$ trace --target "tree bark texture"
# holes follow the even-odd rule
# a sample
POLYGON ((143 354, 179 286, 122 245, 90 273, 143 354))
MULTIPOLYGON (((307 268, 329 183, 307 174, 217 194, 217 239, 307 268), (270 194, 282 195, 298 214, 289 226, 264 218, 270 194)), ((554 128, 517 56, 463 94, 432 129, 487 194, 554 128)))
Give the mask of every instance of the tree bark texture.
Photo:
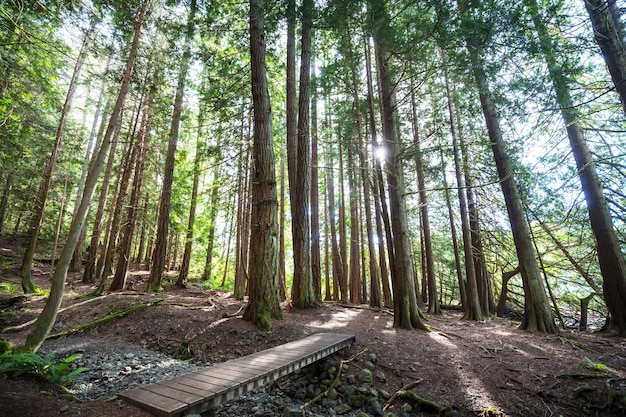
POLYGON ((250 45, 254 123, 253 172, 251 231, 255 238, 250 241, 249 301, 244 313, 244 319, 251 321, 263 330, 271 330, 272 319, 281 319, 278 274, 278 232, 277 211, 278 207, 275 170, 270 99, 266 73, 263 0, 250 0, 250 45))

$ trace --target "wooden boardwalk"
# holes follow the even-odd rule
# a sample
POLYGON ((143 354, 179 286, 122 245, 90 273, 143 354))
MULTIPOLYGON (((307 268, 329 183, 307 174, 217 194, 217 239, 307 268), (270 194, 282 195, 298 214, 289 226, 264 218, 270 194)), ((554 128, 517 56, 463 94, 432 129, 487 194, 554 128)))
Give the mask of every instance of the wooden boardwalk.
POLYGON ((147 385, 143 385, 120 394, 121 398, 142 408, 158 416, 181 416, 194 413, 202 413, 216 407, 221 403, 237 398, 243 394, 293 372, 351 345, 355 339, 353 335, 329 333, 320 333, 263 351, 217 364, 198 371, 167 380, 147 385))

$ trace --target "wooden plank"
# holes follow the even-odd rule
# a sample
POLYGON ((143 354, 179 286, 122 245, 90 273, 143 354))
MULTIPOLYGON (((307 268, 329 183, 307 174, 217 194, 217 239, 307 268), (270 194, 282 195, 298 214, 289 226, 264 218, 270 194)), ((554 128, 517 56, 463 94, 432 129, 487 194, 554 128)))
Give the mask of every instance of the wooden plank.
POLYGON ((188 404, 171 398, 162 396, 146 390, 139 388, 124 392, 122 398, 129 402, 139 406, 156 415, 168 417, 183 412, 188 406, 188 404))
POLYGON ((236 398, 251 390, 282 377, 346 347, 353 343, 354 335, 321 333, 232 360, 218 364, 168 380, 147 385, 122 393, 120 397, 145 409, 159 416, 181 416, 185 413, 202 413, 222 403, 236 398))

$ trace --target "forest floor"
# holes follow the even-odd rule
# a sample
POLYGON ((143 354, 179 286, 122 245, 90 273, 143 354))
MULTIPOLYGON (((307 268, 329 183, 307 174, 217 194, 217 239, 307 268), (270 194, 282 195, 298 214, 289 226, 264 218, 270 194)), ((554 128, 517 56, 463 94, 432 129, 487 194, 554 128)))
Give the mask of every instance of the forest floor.
MULTIPOLYGON (((326 302, 317 309, 299 310, 283 305, 284 320, 274 322, 271 332, 262 332, 240 317, 244 302, 233 299, 228 292, 203 290, 198 287, 182 289, 167 285, 161 294, 149 295, 142 292, 147 279, 147 271, 134 271, 129 278, 129 290, 93 298, 83 296, 95 288, 80 283, 80 273, 68 277, 65 299, 52 333, 75 328, 106 315, 135 305, 155 303, 136 312, 57 339, 57 343, 69 343, 86 339, 100 340, 103 348, 115 342, 168 354, 182 356, 201 362, 213 362, 245 355, 320 332, 336 332, 356 334, 356 344, 333 356, 347 359, 364 350, 377 356, 377 366, 386 376, 386 382, 376 381, 376 386, 392 394, 410 384, 416 394, 439 404, 451 406, 456 416, 626 416, 626 343, 625 339, 567 330, 555 335, 535 334, 517 330, 519 323, 503 319, 491 319, 479 322, 463 321, 457 311, 446 311, 441 315, 426 315, 430 332, 393 329, 392 313, 359 306, 347 306, 326 302)), ((147 413, 118 399, 79 402, 70 395, 34 378, 8 379, 0 377, 0 416, 27 416, 148 417, 147 413)), ((25 297, 18 303, 0 310, 0 330, 35 318, 45 303, 44 295, 25 297)), ((35 283, 45 289, 50 269, 40 265, 34 271, 35 283)), ((17 281, 18 269, 0 271, 0 282, 17 281)), ((15 343, 25 336, 26 331, 4 333, 0 335, 15 343)), ((367 354, 353 361, 356 369, 364 366, 367 354)), ((5 300, 20 294, 0 293, 0 305, 5 300)), ((401 416, 402 398, 394 401, 395 410, 401 416)))

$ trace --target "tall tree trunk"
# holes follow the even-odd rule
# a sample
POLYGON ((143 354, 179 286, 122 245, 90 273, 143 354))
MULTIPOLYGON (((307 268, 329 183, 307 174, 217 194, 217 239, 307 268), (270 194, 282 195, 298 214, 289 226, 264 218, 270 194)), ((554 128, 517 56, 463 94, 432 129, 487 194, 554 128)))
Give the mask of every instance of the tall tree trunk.
POLYGON ((219 164, 216 164, 212 181, 209 203, 208 235, 207 251, 202 279, 203 281, 207 282, 211 280, 212 272, 211 274, 213 263, 213 252, 215 245, 216 222, 220 197, 219 193, 220 189, 219 170, 219 164))
POLYGON ((400 141, 396 124, 396 106, 388 59, 384 42, 384 33, 390 30, 390 18, 383 2, 379 0, 369 0, 370 14, 375 14, 377 18, 374 29, 375 52, 380 91, 384 141, 386 148, 385 164, 387 171, 387 176, 394 250, 395 266, 392 274, 394 298, 394 327, 399 328, 411 329, 415 328, 427 330, 420 317, 420 313, 418 309, 413 266, 406 208, 403 166, 402 165, 400 141))
POLYGON ((359 221, 358 210, 359 200, 358 185, 356 179, 356 168, 355 159, 352 150, 354 144, 349 144, 348 149, 348 171, 350 214, 350 245, 349 284, 350 302, 354 304, 362 304, 361 279, 361 275, 360 263, 361 259, 359 229, 359 221))
POLYGON ((135 262, 139 264, 143 262, 144 258, 144 252, 146 245, 146 217, 148 213, 150 192, 147 190, 144 199, 144 204, 142 212, 139 217, 141 220, 141 230, 140 234, 139 245, 136 253, 135 262))
POLYGON ((95 159, 86 181, 85 190, 77 216, 73 218, 68 236, 52 278, 50 293, 44 308, 33 325, 32 330, 28 335, 24 347, 27 351, 36 352, 48 335, 56 319, 61 303, 69 265, 91 202, 98 180, 99 175, 103 168, 106 155, 110 146, 113 133, 120 117, 127 94, 129 90, 132 72, 137 54, 141 30, 150 0, 144 0, 135 27, 125 71, 123 76, 119 94, 106 130, 101 147, 95 159))
MULTIPOLYGON (((178 278, 176 284, 178 287, 187 288, 185 283, 189 272, 194 233, 194 228, 196 213, 200 175, 201 153, 201 145, 200 134, 196 139, 196 150, 194 159, 192 192, 190 200, 189 216, 185 238, 184 251, 178 278)), ((198 128, 200 133, 202 124, 199 124, 198 128)))
POLYGON ((278 254, 280 290, 280 294, 281 300, 287 300, 286 279, 286 267, 285 244, 285 176, 286 172, 285 167, 285 159, 283 156, 280 160, 280 185, 279 218, 279 254, 278 254))
POLYGON ((296 167, 289 166, 290 171, 295 167, 294 183, 290 185, 293 239, 294 271, 292 286, 292 305, 297 308, 307 308, 315 306, 317 301, 313 288, 311 260, 310 199, 310 172, 311 160, 310 137, 310 101, 311 37, 314 4, 314 0, 303 0, 301 9, 302 23, 299 94, 298 99, 297 150, 296 167))
POLYGON ((108 277, 112 274, 113 263, 117 248, 121 223, 124 209, 126 202, 131 175, 134 168, 135 160, 137 153, 137 147, 135 146, 137 134, 137 129, 141 112, 142 103, 144 99, 143 96, 136 107, 136 112, 135 122, 133 123, 132 132, 128 137, 128 145, 122 163, 119 168, 123 172, 118 177, 117 194, 109 220, 107 227, 107 231, 101 255, 96 265, 95 276, 96 280, 100 279, 100 282, 94 294, 99 295, 104 291, 108 277))
POLYGON ((4 229, 4 224, 6 215, 6 211, 8 204, 9 197, 13 184, 14 170, 7 170, 5 180, 5 182, 0 203, 0 233, 1 235, 4 229))
POLYGON ((242 152, 242 164, 240 173, 241 182, 239 195, 238 222, 237 229, 238 231, 236 264, 234 290, 233 296, 237 299, 243 299, 246 292, 246 282, 248 278, 248 258, 250 239, 249 228, 249 204, 251 196, 251 181, 250 172, 253 168, 250 167, 250 149, 246 144, 246 151, 244 155, 242 152))
MULTIPOLYGON (((103 76, 100 89, 100 93, 93 118, 93 121, 83 163, 80 180, 77 189, 72 218, 76 215, 84 190, 84 186, 89 168, 89 162, 92 149, 98 148, 95 145, 97 135, 99 121, 105 94, 106 81, 106 77, 103 76)), ((86 229, 84 226, 75 251, 69 269, 72 272, 76 272, 81 268, 83 259, 83 245, 86 229)), ((110 58, 107 62, 107 68, 110 63, 110 58)))
MULTIPOLYGON (((539 269, 537 263, 527 223, 508 154, 501 130, 497 111, 491 95, 481 53, 483 47, 476 38, 472 37, 469 29, 466 33, 466 42, 474 77, 476 83, 489 136, 502 191, 506 205, 519 263, 524 286, 525 308, 524 315, 520 328, 525 330, 552 333, 556 331, 552 315, 539 269)), ((461 9, 465 11, 466 7, 459 1, 461 9)), ((472 21, 466 21, 464 25, 471 25, 472 21)))
POLYGON ((194 36, 196 7, 196 0, 191 0, 186 28, 184 49, 180 64, 172 117, 169 135, 162 189, 159 208, 159 213, 155 246, 152 256, 152 262, 147 291, 152 292, 157 292, 161 290, 162 276, 165 269, 165 261, 167 249, 167 240, 170 217, 170 210, 175 156, 179 133, 184 92, 191 55, 191 42, 194 36))
POLYGON ((311 69, 312 67, 311 86, 311 169, 310 173, 311 177, 310 196, 311 230, 311 265, 313 288, 316 303, 322 302, 321 287, 321 258, 320 235, 319 192, 319 173, 318 150, 318 139, 317 90, 317 80, 314 69, 316 65, 312 56, 311 69))
POLYGON ((386 307, 392 307, 393 303, 392 292, 389 283, 389 269, 393 270, 394 266, 393 250, 393 246, 389 238, 391 235, 386 205, 386 199, 380 195, 380 191, 384 188, 382 184, 383 180, 381 162, 376 155, 376 150, 379 145, 376 135, 376 131, 372 69, 370 53, 369 39, 365 39, 364 46, 368 97, 368 114, 367 116, 371 138, 372 151, 374 156, 372 164, 373 170, 372 187, 373 201, 375 209, 376 230, 376 234, 378 238, 378 249, 380 269, 380 274, 383 292, 383 302, 386 307), (387 254, 388 252, 390 269, 387 268, 387 254), (383 234, 383 223, 385 228, 385 234, 383 234))
POLYGON ((453 212, 450 194, 450 189, 447 180, 445 168, 445 164, 443 154, 443 150, 441 150, 441 165, 442 181, 444 189, 444 193, 450 224, 450 229, 454 255, 455 261, 455 270, 459 287, 459 298, 463 312, 467 303, 465 284, 463 278, 460 253, 458 242, 456 223, 454 219, 454 212, 453 212))
POLYGON ((347 245, 347 227, 346 212, 344 175, 345 169, 343 153, 344 147, 341 136, 341 126, 337 126, 339 168, 338 179, 338 189, 340 193, 339 200, 338 214, 339 224, 339 252, 341 256, 342 268, 343 273, 340 278, 339 284, 341 289, 341 300, 345 302, 349 295, 349 269, 347 245))
MULTIPOLYGON (((370 300, 369 305, 376 308, 382 307, 383 303, 380 286, 381 282, 380 273, 376 256, 376 251, 374 243, 373 227, 371 206, 369 166, 366 157, 365 136, 363 132, 361 107, 358 92, 359 91, 356 72, 353 65, 351 69, 352 88, 358 139, 359 141, 358 146, 359 168, 362 183, 366 228, 366 233, 368 253, 370 280, 370 300)), ((366 294, 364 290, 362 293, 366 294)))
POLYGON ((94 283, 96 280, 96 267, 97 255, 100 244, 100 238, 102 231, 102 223, 105 208, 108 198, 111 177, 121 126, 121 122, 122 114, 120 114, 116 121, 116 126, 115 126, 106 166, 101 186, 99 199, 92 230, 92 234, 88 250, 85 268, 84 267, 82 283, 94 283))
POLYGON ((118 247, 118 257, 116 265, 115 272, 110 288, 111 291, 115 291, 124 290, 126 283, 126 277, 129 265, 132 240, 137 221, 137 215, 139 208, 139 201, 143 179, 145 158, 147 150, 150 121, 150 113, 151 109, 150 100, 143 107, 143 115, 139 135, 139 139, 135 146, 137 149, 133 152, 137 154, 134 170, 134 175, 133 186, 127 212, 126 220, 123 225, 121 241, 118 247))
POLYGON ((616 5, 616 0, 584 0, 585 6, 591 21, 595 38, 598 45, 599 45, 616 90, 619 95, 624 114, 626 114, 626 46, 624 42, 623 24, 620 20, 619 12, 616 5))
POLYGON ((330 235, 332 250, 333 293, 332 299, 335 301, 340 300, 344 302, 347 296, 344 287, 342 286, 344 281, 343 276, 344 274, 343 263, 337 241, 336 218, 335 204, 333 167, 331 157, 332 150, 329 144, 326 156, 326 186, 328 202, 328 220, 330 224, 330 235))
POLYGON ((424 254, 426 270, 426 278, 428 286, 428 312, 434 314, 442 314, 438 294, 435 272, 430 223, 430 219, 428 209, 428 200, 425 185, 423 157, 419 135, 419 129, 417 115, 417 107, 414 90, 412 87, 411 96, 412 122, 413 134, 413 138, 416 154, 415 160, 417 173, 420 207, 423 231, 424 254))
POLYGON ((540 41, 540 46, 546 61, 568 136, 573 155, 577 166, 579 179, 587 203, 589 218, 594 236, 603 283, 604 296, 611 318, 609 329, 616 332, 622 336, 626 336, 626 261, 620 247, 611 216, 595 166, 595 162, 588 147, 581 127, 578 122, 579 116, 571 96, 566 72, 553 52, 555 46, 546 26, 539 13, 539 8, 536 0, 528 0, 527 4, 540 41))
POLYGON ((60 150, 66 123, 71 107, 76 87, 76 82, 80 76, 83 65, 89 50, 92 32, 90 31, 85 35, 70 81, 59 121, 51 154, 47 165, 44 171, 43 181, 40 186, 37 198, 34 203, 33 216, 28 235, 26 245, 26 250, 23 257, 21 266, 22 288, 25 293, 33 293, 35 289, 31 276, 34 255, 36 250, 39 233, 45 209, 45 205, 50 189, 52 182, 52 178, 60 150))
POLYGON ((250 241, 249 300, 243 318, 252 322, 263 330, 271 330, 272 319, 283 319, 280 307, 277 255, 278 230, 277 213, 278 203, 277 199, 270 99, 267 81, 265 58, 264 22, 263 0, 250 0, 250 41, 254 126, 253 165, 251 230, 255 238, 250 241))

